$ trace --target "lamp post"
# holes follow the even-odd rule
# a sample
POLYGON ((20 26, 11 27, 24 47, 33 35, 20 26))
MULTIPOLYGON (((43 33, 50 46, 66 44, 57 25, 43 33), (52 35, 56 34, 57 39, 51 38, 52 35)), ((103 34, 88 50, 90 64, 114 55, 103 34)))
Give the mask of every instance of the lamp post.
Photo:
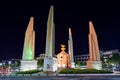
POLYGON ((8 63, 10 68, 11 62, 10 60, 8 63))
POLYGON ((9 70, 11 71, 11 66, 10 68, 11 62, 11 61, 8 62, 9 66, 9 70))

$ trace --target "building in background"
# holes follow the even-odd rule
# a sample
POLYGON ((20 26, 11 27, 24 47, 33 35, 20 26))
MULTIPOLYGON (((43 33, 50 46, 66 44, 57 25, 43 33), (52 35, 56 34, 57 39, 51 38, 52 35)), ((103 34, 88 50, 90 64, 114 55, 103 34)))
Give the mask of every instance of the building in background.
MULTIPOLYGON (((100 56, 101 54, 104 58, 108 58, 112 57, 113 54, 119 54, 120 56, 120 53, 118 49, 113 49, 115 50, 101 50, 100 52, 100 56)), ((85 54, 83 55, 78 55, 74 56, 75 63, 78 61, 82 62, 86 62, 89 58, 89 54, 85 54)))
POLYGON ((82 62, 87 62, 85 61, 89 60, 89 54, 85 54, 83 55, 78 55, 74 56, 74 59, 75 63, 79 61, 82 62))

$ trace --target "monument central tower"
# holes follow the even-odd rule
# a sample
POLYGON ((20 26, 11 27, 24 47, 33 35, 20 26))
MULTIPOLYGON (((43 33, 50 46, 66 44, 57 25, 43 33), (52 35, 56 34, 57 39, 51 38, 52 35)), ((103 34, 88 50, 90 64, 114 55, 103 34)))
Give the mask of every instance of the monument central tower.
POLYGON ((53 20, 53 11, 54 7, 52 6, 50 6, 50 9, 48 17, 47 25, 47 29, 46 42, 45 56, 44 60, 44 64, 43 71, 56 71, 57 69, 57 58, 53 57, 55 54, 55 28, 53 20))
POLYGON ((55 44, 55 29, 54 31, 55 28, 53 20, 53 9, 54 9, 52 5, 50 8, 47 24, 47 30, 46 41, 46 45, 45 56, 48 57, 53 57, 53 56, 55 53, 55 48, 54 50, 55 46, 54 48, 55 44))

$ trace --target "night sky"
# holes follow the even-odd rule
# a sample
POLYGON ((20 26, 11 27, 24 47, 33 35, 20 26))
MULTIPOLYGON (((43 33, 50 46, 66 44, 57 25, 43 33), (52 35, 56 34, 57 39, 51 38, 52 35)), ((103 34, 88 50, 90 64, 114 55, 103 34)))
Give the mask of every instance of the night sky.
POLYGON ((15 2, 5 0, 4 2, 0 2, 0 60, 11 59, 21 59, 22 57, 23 48, 25 32, 31 16, 35 17, 34 18, 34 29, 36 33, 35 53, 36 57, 40 54, 45 52, 46 31, 47 25, 47 21, 50 5, 53 4, 54 6, 54 17, 56 41, 56 54, 60 52, 60 46, 61 44, 65 44, 67 49, 68 41, 68 28, 71 27, 72 31, 73 39, 74 51, 74 55, 88 54, 88 39, 89 29, 88 22, 91 20, 93 22, 98 38, 99 46, 100 50, 105 50, 120 49, 120 3, 118 2, 114 2, 110 1, 106 2, 102 1, 97 1, 93 3, 91 0, 82 2, 79 2, 75 0, 47 0, 39 0, 38 2, 34 0, 32 1, 27 2, 21 1, 16 0, 15 2))

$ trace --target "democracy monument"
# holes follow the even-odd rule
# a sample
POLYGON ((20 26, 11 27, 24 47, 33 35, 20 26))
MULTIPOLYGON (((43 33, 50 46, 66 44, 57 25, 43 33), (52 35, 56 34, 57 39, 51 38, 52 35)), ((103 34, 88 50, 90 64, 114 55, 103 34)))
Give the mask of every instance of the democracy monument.
MULTIPOLYGON (((69 36, 68 43, 68 53, 64 51, 66 50, 65 45, 61 45, 61 52, 57 54, 57 57, 55 54, 55 30, 54 17, 53 19, 54 15, 54 9, 53 5, 51 6, 50 7, 48 18, 47 25, 46 41, 45 54, 43 67, 43 71, 46 72, 53 72, 58 70, 58 68, 75 68, 74 57, 73 43, 72 34, 71 28, 69 28, 68 32, 69 36)), ((22 71, 33 70, 37 69, 37 62, 34 58, 35 52, 35 32, 33 28, 34 20, 33 22, 34 18, 32 17, 31 16, 27 29, 25 33, 25 37, 24 44, 23 53, 21 63, 20 70, 22 71)), ((88 36, 89 36, 89 51, 90 59, 86 62, 87 64, 87 68, 97 69, 101 70, 102 68, 102 63, 100 59, 100 55, 98 43, 97 36, 92 23, 90 20, 89 25, 89 32, 90 32, 88 36)))

